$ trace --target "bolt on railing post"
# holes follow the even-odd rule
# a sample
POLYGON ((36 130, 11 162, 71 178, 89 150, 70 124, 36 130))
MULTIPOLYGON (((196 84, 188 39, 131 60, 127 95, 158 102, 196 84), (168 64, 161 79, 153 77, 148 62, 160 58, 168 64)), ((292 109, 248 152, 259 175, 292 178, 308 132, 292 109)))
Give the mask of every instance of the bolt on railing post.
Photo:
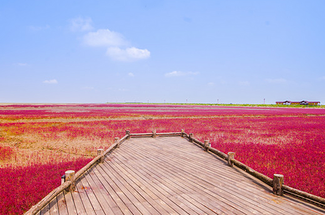
POLYGON ((156 130, 155 128, 152 132, 152 137, 155 138, 156 138, 157 134, 156 135, 156 130))
POLYGON ((193 142, 193 133, 191 133, 190 132, 189 137, 190 142, 193 142))
POLYGON ((274 174, 273 183, 273 192, 274 194, 282 196, 283 194, 283 190, 282 186, 284 181, 284 176, 281 174, 274 174))
POLYGON ((104 155, 103 157, 104 150, 102 149, 97 149, 97 156, 101 155, 101 157, 99 161, 100 163, 104 163, 104 155))
POLYGON ((75 189, 75 171, 73 170, 69 170, 65 171, 65 181, 71 181, 71 184, 67 191, 70 192, 68 191, 73 192, 75 189))
POLYGON ((232 159, 234 159, 235 152, 228 152, 228 160, 227 158, 228 162, 228 165, 232 167, 233 165, 232 159))

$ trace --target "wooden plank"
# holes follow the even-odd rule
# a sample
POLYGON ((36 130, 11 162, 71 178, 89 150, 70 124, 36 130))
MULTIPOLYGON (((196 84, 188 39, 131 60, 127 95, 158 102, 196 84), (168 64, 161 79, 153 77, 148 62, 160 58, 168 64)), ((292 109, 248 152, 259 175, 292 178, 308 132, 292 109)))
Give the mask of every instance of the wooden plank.
POLYGON ((156 156, 151 156, 154 157, 156 156))
MULTIPOLYGON (((158 199, 154 200, 159 204, 170 214, 176 214, 174 213, 183 214, 188 214, 183 210, 176 204, 166 197, 167 193, 162 189, 159 187, 153 187, 151 186, 150 182, 145 185, 148 185, 153 193, 158 196, 158 199)), ((146 181, 148 182, 150 179, 150 176, 141 174, 141 170, 137 169, 136 171, 136 175, 134 175, 134 177, 138 177, 139 180, 146 181)))
POLYGON ((116 163, 115 162, 113 167, 110 164, 110 166, 115 169, 119 172, 122 172, 126 179, 127 180, 128 179, 130 184, 134 183, 134 186, 132 186, 136 189, 139 189, 139 191, 147 200, 151 205, 159 211, 163 213, 173 213, 176 211, 174 211, 169 207, 166 208, 166 203, 164 202, 160 204, 155 201, 156 200, 160 198, 155 194, 155 191, 150 189, 144 181, 144 180, 138 177, 137 177, 131 173, 128 172, 128 170, 123 168, 120 164, 116 163))
MULTIPOLYGON (((138 171, 139 170, 138 167, 132 166, 132 167, 138 171)), ((191 206, 192 206, 192 205, 191 204, 191 206)), ((211 212, 211 211, 210 210, 210 212, 211 212)))
POLYGON ((70 215, 76 215, 77 213, 74 203, 71 193, 72 192, 67 192, 65 193, 65 197, 68 213, 70 215))
POLYGON ((111 177, 123 191, 133 203, 134 203, 141 213, 146 214, 159 214, 157 210, 156 210, 139 194, 136 189, 135 189, 122 177, 114 170, 116 169, 109 169, 112 171, 109 171, 111 177))
MULTIPOLYGON (((194 168, 193 171, 198 170, 196 171, 200 171, 200 170, 203 165, 206 171, 209 167, 214 167, 214 169, 218 170, 221 166, 222 169, 221 169, 218 174, 225 173, 223 174, 227 174, 226 171, 228 170, 232 171, 229 167, 225 166, 226 165, 218 166, 219 167, 215 168, 215 165, 207 165, 207 161, 209 164, 211 163, 210 160, 206 161, 198 162, 199 160, 197 159, 195 160, 196 164, 192 165, 191 163, 187 163, 192 167, 194 168)), ((225 177, 223 175, 220 177, 224 177, 225 181, 226 180, 228 179, 232 180, 233 179, 225 177)), ((251 182, 250 184, 248 184, 246 182, 245 186, 249 185, 252 186, 251 182)), ((163 157, 164 156, 164 152, 160 152, 160 155, 161 153, 163 157)), ((238 172, 234 172, 233 170, 234 173, 236 176, 237 177, 238 172)), ((230 182, 234 183, 236 182, 238 182, 234 180, 230 182)), ((186 161, 191 161, 191 159, 186 159, 186 161)), ((211 171, 213 174, 213 170, 209 170, 211 174, 211 171)), ((166 152, 167 156, 170 152, 166 152)), ((212 162, 215 160, 211 160, 212 162)), ((174 157, 176 157, 175 154, 174 157)), ((177 157, 179 157, 178 155, 177 157)))
POLYGON ((37 214, 42 215, 49 215, 49 209, 50 211, 49 205, 47 205, 37 214))
MULTIPOLYGON (((131 187, 133 186, 127 185, 128 189, 133 190, 133 193, 137 196, 137 198, 141 199, 142 204, 143 203, 147 201, 140 195, 145 195, 145 192, 141 191, 139 193, 134 189, 131 187)), ((150 209, 150 214, 156 214, 159 212, 154 209, 153 209, 152 205, 157 206, 161 209, 161 208, 155 201, 151 201, 150 200, 151 204, 146 204, 146 207, 149 211, 150 209)), ((110 170, 111 174, 113 172, 115 168, 112 168, 106 167, 110 170)))
MULTIPOLYGON (((77 214, 86 214, 86 211, 83 204, 79 194, 79 190, 78 192, 77 187, 75 191, 71 193, 73 201, 74 202, 77 214)), ((78 181, 78 179, 76 182, 77 185, 78 181)))
MULTIPOLYGON (((219 163, 215 163, 215 157, 205 155, 207 154, 205 153, 201 153, 193 152, 192 148, 191 151, 187 149, 191 147, 184 147, 184 143, 179 149, 180 150, 175 150, 170 147, 168 148, 164 148, 164 150, 160 152, 162 156, 172 153, 174 154, 173 158, 174 157, 180 158, 188 161, 191 166, 192 164, 194 168, 199 170, 203 165, 205 169, 209 169, 210 171, 219 171, 219 174, 225 179, 229 180, 234 183, 238 181, 231 178, 227 177, 230 174, 236 177, 237 177, 238 172, 232 171, 228 166, 223 163, 217 164, 219 163), (214 162, 214 165, 206 165, 212 163, 210 162, 214 162), (215 165, 219 165, 217 169, 215 165), (192 163, 194 159, 195 163, 192 163), (214 169, 210 169, 211 167, 214 169)), ((251 184, 253 183, 246 183, 245 186, 255 187, 257 187, 251 184)), ((168 144, 172 144, 169 140, 168 144)), ((151 149, 146 149, 149 150, 151 149)))
MULTIPOLYGON (((103 210, 105 214, 115 214, 112 210, 110 206, 107 202, 104 196, 102 195, 100 187, 100 184, 96 184, 93 180, 91 176, 90 177, 91 173, 93 176, 94 174, 91 170, 91 172, 85 175, 86 180, 87 178, 88 183, 91 188, 93 192, 93 193, 98 201, 101 207, 101 210, 103 210)), ((97 213, 97 211, 95 208, 95 212, 97 213)))
POLYGON ((205 175, 204 173, 203 175, 205 175))
MULTIPOLYGON (((301 211, 297 211, 295 212, 305 213, 305 209, 307 209, 306 207, 303 207, 299 210, 301 211)), ((289 207, 288 210, 292 210, 292 207, 289 207)), ((309 211, 311 209, 309 208, 308 208, 309 211)), ((304 205, 306 204, 305 202, 304 205)), ((276 206, 278 206, 277 204, 276 206)))
POLYGON ((94 210, 86 192, 86 189, 90 189, 88 187, 84 187, 82 181, 85 180, 83 176, 82 178, 79 179, 78 183, 76 183, 76 189, 80 196, 80 198, 82 202, 85 209, 86 214, 94 215, 96 214, 94 210))
MULTIPOLYGON (((104 184, 100 181, 97 175, 100 174, 96 169, 95 167, 92 171, 95 174, 90 174, 90 176, 92 179, 94 183, 95 183, 101 194, 103 199, 105 200, 108 206, 107 206, 104 208, 109 207, 113 212, 113 214, 115 214, 119 215, 123 214, 122 212, 111 195, 110 194, 106 189, 104 184)), ((104 207, 104 205, 102 206, 104 207)))
POLYGON ((185 198, 184 198, 182 194, 177 194, 170 197, 170 199, 174 202, 180 204, 181 206, 187 213, 192 214, 202 214, 204 213, 201 207, 198 207, 190 202, 185 198))
POLYGON ((96 214, 103 215, 106 213, 104 212, 93 191, 93 189, 89 184, 87 178, 88 173, 89 175, 89 169, 85 174, 83 180, 82 180, 78 183, 82 183, 82 184, 85 189, 84 189, 86 194, 88 197, 93 209, 94 210, 96 214))
POLYGON ((57 197, 58 210, 60 215, 68 215, 67 207, 66 202, 64 196, 64 192, 60 193, 57 197))
POLYGON ((54 215, 58 214, 58 209, 57 200, 55 197, 49 204, 49 209, 50 207, 49 213, 50 215, 54 215))
MULTIPOLYGON (((135 162, 133 168, 134 168, 138 171, 137 172, 141 171, 145 171, 139 166, 135 166, 137 165, 135 162)), ((165 180, 169 180, 167 178, 173 176, 169 176, 167 173, 163 172, 164 173, 160 173, 160 175, 164 175, 166 176, 165 180)), ((159 181, 154 184, 163 183, 165 182, 162 181, 157 179, 160 179, 156 177, 155 179, 151 179, 151 181, 157 180, 159 181)), ((184 185, 183 183, 185 182, 179 182, 179 184, 174 185, 177 186, 182 186, 184 185)), ((171 183, 175 183, 174 178, 173 179, 173 180, 168 181, 171 183)), ((232 208, 229 208, 226 210, 223 211, 226 212, 230 210, 232 210, 232 208)), ((151 173, 151 176, 154 177, 154 173, 151 173)), ((190 184, 187 188, 186 186, 187 189, 192 186, 190 184)), ((168 186, 163 187, 166 189, 167 187, 168 186)), ((156 169, 158 168, 154 168, 152 169, 156 169)), ((122 153, 125 154, 125 153, 126 152, 122 153)), ((201 190, 199 189, 198 189, 199 191, 201 190)), ((131 162, 130 160, 129 163, 131 162)), ((150 173, 150 170, 149 171, 150 173)))
MULTIPOLYGON (((176 180, 175 174, 178 174, 180 177, 182 174, 183 178, 185 173, 186 174, 183 170, 179 169, 176 168, 175 163, 171 165, 170 164, 171 168, 170 172, 166 166, 169 162, 166 160, 157 161, 164 164, 165 165, 160 165, 156 166, 153 159, 157 159, 156 155, 151 157, 156 157, 154 158, 149 158, 147 159, 147 163, 151 163, 153 165, 152 169, 158 169, 163 172, 160 173, 160 175, 164 175, 167 176, 168 174, 168 178, 163 179, 166 180, 170 183, 174 183, 174 181, 167 179, 169 178, 173 178, 173 180, 176 180)), ((192 186, 197 187, 197 188, 200 192, 204 191, 204 194, 209 194, 213 196, 215 199, 216 197, 218 201, 223 204, 223 207, 227 208, 225 212, 231 210, 235 210, 233 209, 237 207, 231 203, 233 202, 228 202, 226 198, 225 200, 224 197, 216 195, 212 193, 207 189, 202 189, 201 187, 204 182, 205 181, 201 182, 200 186, 197 185, 198 182, 189 177, 188 177, 179 182, 180 183, 176 186, 182 186, 184 182, 188 183, 187 189, 191 189, 192 186)), ((242 208, 239 210, 243 210, 248 213, 245 208, 243 209, 242 208)), ((134 154, 139 152, 134 152, 132 149, 132 153, 134 154)), ((138 156, 143 156, 140 154, 135 154, 138 156)))
POLYGON ((115 201, 112 197, 107 191, 104 185, 99 179, 97 175, 98 174, 99 174, 95 167, 92 171, 95 174, 91 174, 89 175, 93 182, 94 183, 96 184, 96 188, 100 193, 101 197, 97 197, 101 199, 100 201, 103 202, 102 204, 105 209, 109 207, 112 212, 112 214, 116 214, 119 215, 123 214, 121 210, 115 202, 115 201))
POLYGON ((61 193, 65 189, 70 186, 71 182, 67 181, 66 182, 62 184, 58 187, 53 190, 45 197, 35 205, 28 210, 25 214, 26 215, 32 215, 38 213, 44 206, 48 205, 50 201, 61 193))
POLYGON ((117 194, 113 188, 111 186, 106 180, 105 177, 106 173, 100 168, 99 169, 97 165, 93 170, 96 174, 96 175, 102 184, 103 184, 107 194, 107 196, 111 196, 111 197, 119 208, 123 213, 128 215, 132 214, 128 207, 125 204, 117 194))
POLYGON ((161 205, 154 201, 156 199, 158 199, 158 197, 149 189, 145 186, 143 182, 141 182, 134 177, 130 174, 123 168, 118 164, 115 163, 114 167, 112 167, 111 171, 114 171, 118 174, 136 191, 143 197, 145 201, 146 201, 154 208, 161 213, 165 213, 169 212, 165 210, 161 205))
POLYGON ((103 175, 105 175, 104 179, 110 186, 123 202, 126 206, 127 209, 133 214, 141 214, 140 212, 132 203, 127 197, 115 183, 109 176, 109 173, 107 173, 103 170, 103 166, 105 165, 99 165, 101 166, 97 166, 97 170, 103 175))
MULTIPOLYGON (((204 161, 206 160, 202 161, 202 163, 198 163, 196 160, 196 164, 198 165, 191 165, 191 163, 186 163, 192 166, 190 167, 193 168, 197 170, 202 168, 202 165, 206 167, 203 168, 206 170, 213 165, 206 165, 206 162, 207 162, 211 163, 209 161, 204 161)), ((226 170, 224 167, 220 173, 219 171, 219 174, 223 173, 228 170, 232 171, 233 170, 228 168, 230 167, 226 167, 226 170)), ((232 178, 227 178, 227 177, 222 176, 220 177, 224 177, 225 180, 223 180, 227 182, 232 178)), ((214 173, 214 172, 210 170, 207 173, 205 170, 205 174, 214 173)), ((238 179, 237 175, 238 173, 239 172, 234 172, 236 175, 237 179, 238 179)), ((235 181, 236 180, 232 181, 234 183, 238 181, 239 180, 235 181)), ((252 183, 250 183, 250 186, 252 186, 252 183)), ((217 176, 214 174, 213 177, 217 176)), ((247 186, 247 183, 244 185, 247 186)), ((159 153, 161 154, 164 152, 159 153)), ((219 169, 219 165, 218 168, 216 169, 219 169)), ((170 152, 165 152, 168 153, 170 152)), ((162 156, 164 156, 163 154, 162 156)), ((175 155, 174 157, 176 157, 175 155)), ((176 158, 178 159, 178 157, 176 158)), ((180 161, 176 161, 178 162, 180 161)))
MULTIPOLYGON (((203 195, 198 193, 190 193, 186 194, 182 194, 182 197, 185 199, 198 207, 207 214, 225 214, 222 211, 223 208, 219 205, 211 203, 212 202, 211 199, 207 198, 203 195)), ((227 211, 227 214, 241 214, 239 213, 235 213, 231 211, 227 211)))
POLYGON ((117 180, 111 172, 106 172, 107 171, 105 168, 105 164, 99 166, 103 168, 103 169, 106 173, 106 175, 105 179, 110 181, 111 186, 112 184, 113 189, 117 191, 117 193, 120 197, 125 203, 129 207, 133 214, 135 213, 138 214, 149 214, 149 213, 141 203, 125 188, 124 184, 121 184, 121 183, 118 178, 117 180))
MULTIPOLYGON (((302 214, 306 213, 305 209, 303 208, 302 208, 300 209, 300 213, 304 213, 302 214)), ((285 209, 287 208, 283 208, 283 209, 288 211, 292 211, 292 207, 288 207, 290 208, 285 209)), ((254 203, 259 202, 261 201, 259 200, 255 200, 257 199, 253 200, 256 202, 254 203)), ((279 205, 274 205, 277 207, 279 207, 279 205)), ((255 181, 257 180, 255 179, 254 179, 255 181)), ((256 189, 257 188, 253 189, 256 190, 256 189)), ((273 200, 272 203, 274 203, 273 200)), ((237 180, 238 182, 238 177, 237 180)), ((265 197, 264 200, 265 202, 265 197)), ((252 176, 251 178, 253 178, 252 176)), ((238 183, 237 181, 236 183, 238 183)), ((310 210, 309 208, 308 210, 310 210)), ((245 187, 246 189, 246 186, 245 187)))

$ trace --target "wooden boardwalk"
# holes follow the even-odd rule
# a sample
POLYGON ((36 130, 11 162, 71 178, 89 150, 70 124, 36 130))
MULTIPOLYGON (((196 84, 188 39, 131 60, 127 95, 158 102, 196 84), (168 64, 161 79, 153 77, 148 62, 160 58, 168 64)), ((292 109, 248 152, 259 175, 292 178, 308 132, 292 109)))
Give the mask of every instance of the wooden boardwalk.
POLYGON ((228 166, 225 161, 180 137, 158 137, 156 138, 132 138, 126 141, 105 157, 104 163, 97 164, 86 172, 81 178, 77 180, 75 192, 65 192, 56 197, 44 208, 37 214, 70 214, 195 214, 325 214, 325 210, 287 195, 283 196, 277 196, 273 194, 271 188, 238 168, 228 166))

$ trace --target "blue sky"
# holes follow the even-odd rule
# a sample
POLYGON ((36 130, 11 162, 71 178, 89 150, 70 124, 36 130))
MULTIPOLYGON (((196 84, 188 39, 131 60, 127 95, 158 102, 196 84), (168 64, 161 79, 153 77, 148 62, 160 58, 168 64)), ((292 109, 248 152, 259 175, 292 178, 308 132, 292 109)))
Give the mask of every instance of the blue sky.
POLYGON ((274 0, 270 1, 230 0, 192 1, 158 0, 108 1, 104 0, 88 1, 16 1, 2 0, 0 7, 1 38, 0 43, 0 103, 21 102, 39 103, 44 102, 66 103, 71 102, 83 103, 94 102, 98 103, 111 102, 170 102, 241 103, 264 103, 274 103, 278 100, 315 100, 325 103, 325 1, 274 0))

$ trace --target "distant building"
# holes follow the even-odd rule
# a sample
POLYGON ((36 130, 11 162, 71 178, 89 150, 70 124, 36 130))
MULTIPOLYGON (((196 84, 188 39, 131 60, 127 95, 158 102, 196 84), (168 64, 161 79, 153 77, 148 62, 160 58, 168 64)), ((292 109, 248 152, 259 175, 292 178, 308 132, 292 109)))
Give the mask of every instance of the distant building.
POLYGON ((320 105, 320 102, 318 101, 304 101, 306 100, 300 101, 291 101, 285 100, 287 101, 277 101, 276 104, 287 105, 320 105))
POLYGON ((276 101, 276 104, 281 105, 290 105, 291 103, 291 101, 276 101))

